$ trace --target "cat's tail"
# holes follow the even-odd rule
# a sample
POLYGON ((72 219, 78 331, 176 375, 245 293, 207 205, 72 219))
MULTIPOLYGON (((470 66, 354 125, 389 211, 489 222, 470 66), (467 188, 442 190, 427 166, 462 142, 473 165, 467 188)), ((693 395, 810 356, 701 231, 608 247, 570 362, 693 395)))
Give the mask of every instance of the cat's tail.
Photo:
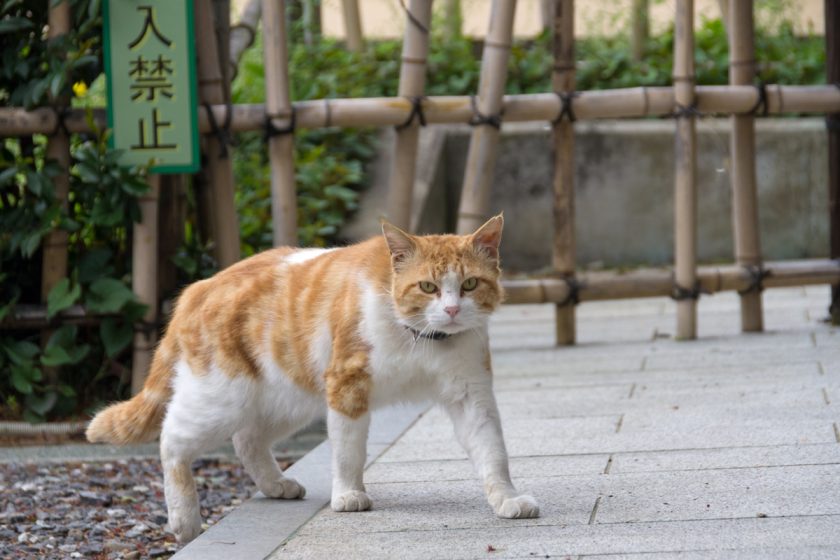
POLYGON ((133 443, 142 443, 152 441, 159 435, 167 406, 172 394, 171 382, 173 377, 175 361, 172 352, 167 351, 167 340, 165 339, 156 351, 143 390, 129 400, 111 405, 99 412, 91 421, 86 430, 87 441, 123 445, 133 443))

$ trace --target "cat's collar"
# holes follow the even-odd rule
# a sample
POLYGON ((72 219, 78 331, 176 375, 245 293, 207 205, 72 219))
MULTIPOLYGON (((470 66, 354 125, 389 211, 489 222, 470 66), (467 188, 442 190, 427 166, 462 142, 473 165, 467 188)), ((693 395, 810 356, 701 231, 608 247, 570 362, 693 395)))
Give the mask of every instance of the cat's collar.
POLYGON ((419 331, 408 326, 404 326, 413 336, 415 341, 419 338, 434 340, 443 340, 449 338, 452 334, 439 331, 419 331))

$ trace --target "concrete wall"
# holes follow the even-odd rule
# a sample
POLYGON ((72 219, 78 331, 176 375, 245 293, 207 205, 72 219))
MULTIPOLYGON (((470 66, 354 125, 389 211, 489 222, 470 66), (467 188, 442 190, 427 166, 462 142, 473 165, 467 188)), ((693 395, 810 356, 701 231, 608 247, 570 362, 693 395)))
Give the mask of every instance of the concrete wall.
MULTIPOLYGON (((576 220, 578 263, 588 267, 671 263, 673 259, 673 122, 656 120, 624 121, 577 123, 576 220)), ((761 234, 764 255, 767 260, 828 256, 826 132, 823 119, 777 119, 757 121, 757 139, 761 234)), ((550 266, 552 230, 552 154, 550 150, 550 132, 545 124, 505 124, 493 185, 492 204, 494 212, 505 210, 506 228, 502 254, 506 269, 537 271, 550 266)), ((698 127, 698 256, 703 263, 732 260, 732 241, 728 120, 701 120, 698 127)), ((445 126, 447 136, 439 178, 431 188, 419 220, 419 232, 452 231, 468 147, 470 128, 445 126)))

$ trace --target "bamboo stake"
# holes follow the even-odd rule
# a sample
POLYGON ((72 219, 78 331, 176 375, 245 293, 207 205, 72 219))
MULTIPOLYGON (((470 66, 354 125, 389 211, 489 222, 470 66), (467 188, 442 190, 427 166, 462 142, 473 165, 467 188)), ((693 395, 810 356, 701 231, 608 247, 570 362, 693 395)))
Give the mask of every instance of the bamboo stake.
POLYGON ((266 112, 273 117, 271 123, 275 130, 286 130, 285 133, 271 134, 268 143, 268 149, 271 173, 272 212, 273 238, 275 246, 288 245, 294 247, 297 243, 297 211, 296 188, 294 173, 294 138, 293 134, 294 122, 289 91, 285 11, 285 0, 263 0, 263 24, 266 98, 266 112))
POLYGON ((158 264, 158 292, 164 296, 174 294, 178 287, 178 268, 172 259, 177 253, 184 241, 184 225, 187 220, 187 188, 186 175, 180 174, 160 175, 160 193, 158 205, 158 237, 159 241, 157 258, 158 264))
POLYGON ((148 178, 150 192, 139 199, 141 222, 134 224, 133 231, 132 262, 132 288, 140 302, 149 306, 143 318, 144 326, 136 329, 134 336, 132 367, 132 395, 141 391, 149 370, 157 336, 156 324, 158 307, 157 263, 158 251, 158 201, 160 189, 160 176, 152 174, 148 178))
MULTIPOLYGON (((488 218, 491 183, 498 145, 499 129, 489 124, 481 124, 473 128, 467 159, 460 204, 457 229, 459 233, 469 233, 476 229, 488 218)), ((476 101, 476 111, 486 118, 501 118, 502 105, 513 26, 513 18, 516 4, 515 0, 493 0, 488 33, 484 45, 478 95, 476 101)))
MULTIPOLYGON (((62 229, 53 229, 47 233, 42 242, 41 301, 46 302, 50 292, 59 281, 67 276, 68 256, 68 232, 62 229)), ((53 179, 55 196, 63 211, 67 210, 69 192, 70 138, 57 121, 46 147, 46 158, 56 161, 63 171, 53 179)), ((70 0, 65 0, 57 3, 50 2, 48 17, 48 40, 53 40, 67 34, 70 30, 72 14, 70 0)), ((44 368, 45 376, 54 381, 58 375, 58 368, 44 368)), ((51 102, 59 106, 69 105, 67 98, 51 99, 51 102)), ((45 345, 53 332, 44 330, 41 334, 42 343, 45 345)))
POLYGON ((675 142, 676 175, 675 184, 675 283, 687 296, 677 301, 677 339, 687 340, 696 338, 696 296, 687 295, 695 289, 696 275, 696 233, 697 229, 696 184, 696 140, 695 119, 691 111, 695 104, 694 79, 693 0, 677 0, 677 12, 675 25, 674 84, 675 103, 679 114, 675 142))
MULTIPOLYGON (((575 226, 575 186, 574 182, 575 160, 574 126, 571 113, 561 116, 555 123, 553 129, 553 148, 555 159, 555 166, 553 183, 554 199, 553 204, 554 224, 553 267, 556 274, 570 282, 574 282, 576 259, 575 226)), ((574 0, 554 0, 553 47, 554 69, 552 76, 553 91, 567 100, 570 105, 575 86, 574 13, 574 0)), ((555 307, 556 345, 573 345, 576 339, 575 314, 575 302, 570 299, 555 307)))
MULTIPOLYGON (((232 164, 232 159, 224 154, 222 146, 216 137, 205 139, 206 164, 199 175, 201 186, 198 191, 200 204, 203 208, 202 215, 208 219, 207 230, 210 238, 214 244, 214 256, 223 269, 240 259, 239 229, 235 203, 232 164)), ((204 31, 196 34, 198 58, 198 72, 199 96, 203 102, 213 105, 223 105, 225 101, 225 88, 230 86, 224 81, 220 68, 216 37, 214 32, 213 11, 206 8, 200 0, 194 0, 195 28, 204 31)))
MULTIPOLYGON (((830 234, 830 256, 835 259, 840 259, 840 110, 827 116, 829 165, 828 186, 830 234)), ((840 0, 825 0, 825 22, 827 81, 836 84, 840 84, 840 0)), ((840 282, 836 282, 832 287, 831 300, 829 311, 833 324, 840 325, 840 282)), ((835 88, 840 92, 840 87, 835 88)))
MULTIPOLYGON (((581 301, 598 301, 650 297, 666 297, 672 295, 673 285, 673 273, 666 269, 643 269, 624 273, 606 272, 581 275, 578 295, 581 301)), ((769 273, 764 282, 765 287, 772 288, 827 284, 840 282, 840 262, 828 259, 813 259, 809 260, 772 262, 765 263, 765 270, 769 273)), ((505 304, 537 304, 561 302, 569 297, 569 285, 561 279, 551 278, 512 280, 502 281, 506 295, 505 304)), ((739 291, 749 288, 753 280, 748 271, 739 265, 699 267, 697 277, 701 290, 710 294, 726 291, 739 291)))
POLYGON ((461 37, 463 24, 463 16, 461 0, 443 0, 443 40, 449 42, 461 37))
MULTIPOLYGON (((403 98, 355 98, 351 99, 326 99, 294 102, 297 128, 314 129, 329 127, 392 126, 405 122, 412 110, 412 104, 403 98)), ((674 93, 671 87, 638 87, 596 91, 578 91, 574 100, 574 113, 578 121, 608 118, 627 118, 670 115, 674 108, 674 93)), ((768 114, 801 113, 831 113, 840 111, 840 89, 830 85, 812 86, 792 86, 766 85, 768 114)), ((696 86, 697 109, 705 115, 723 115, 750 111, 757 103, 759 96, 757 88, 752 86, 696 86)), ((504 95, 502 105, 505 122, 552 121, 561 109, 561 103, 554 93, 504 95)), ((52 133, 58 123, 52 109, 41 108, 30 111, 19 107, 0 107, 0 129, 5 137, 52 133)), ((473 114, 469 96, 434 96, 425 98, 423 105, 427 124, 468 123, 473 114)), ((231 132, 262 130, 265 124, 266 110, 263 104, 241 104, 232 106, 231 132)), ((86 122, 86 109, 71 109, 65 114, 64 123, 70 133, 91 132, 86 122)), ((227 107, 223 103, 210 105, 217 122, 225 122, 227 107)), ((199 111, 199 131, 205 134, 212 131, 206 110, 199 111)), ((107 126, 105 109, 93 109, 94 122, 99 126, 107 126)))
MULTIPOLYGON (((752 113, 731 116, 732 129, 731 142, 732 164, 732 184, 733 224, 736 261, 743 266, 760 268, 762 264, 760 243, 755 162, 755 142, 754 119, 752 113)), ((755 75, 753 9, 753 0, 743 0, 730 3, 729 31, 730 57, 729 79, 733 85, 746 85, 752 83, 755 75)), ((762 302, 760 289, 740 294, 742 332, 755 332, 763 330, 762 302)))
MULTIPOLYGON (((412 196, 415 177, 418 140, 421 112, 418 116, 412 113, 411 118, 396 128, 395 148, 391 171, 388 200, 388 218, 398 227, 408 230, 410 226, 412 196)), ((419 104, 425 89, 426 57, 428 53, 432 0, 410 0, 406 12, 406 28, 403 46, 399 90, 399 95, 406 98, 415 98, 419 104)))
POLYGON ((342 0, 342 5, 345 27, 346 43, 349 50, 355 52, 361 52, 364 48, 364 41, 359 10, 358 0, 342 0))
POLYGON ((646 44, 649 38, 649 9, 648 0, 633 0, 633 5, 631 15, 631 50, 634 60, 640 61, 644 58, 646 44))
POLYGON ((243 54, 254 42, 256 34, 256 30, 261 14, 261 0, 249 0, 245 5, 239 15, 239 21, 230 28, 229 55, 229 74, 231 82, 235 78, 238 72, 238 66, 243 54))

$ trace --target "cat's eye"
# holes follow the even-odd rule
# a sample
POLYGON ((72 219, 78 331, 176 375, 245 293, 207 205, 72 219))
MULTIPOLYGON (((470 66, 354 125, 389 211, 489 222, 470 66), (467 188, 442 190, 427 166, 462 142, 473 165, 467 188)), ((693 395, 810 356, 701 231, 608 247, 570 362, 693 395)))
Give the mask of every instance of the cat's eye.
POLYGON ((426 281, 419 282, 419 286, 422 291, 426 293, 435 293, 438 288, 434 283, 426 281))
POLYGON ((478 281, 476 278, 472 277, 466 279, 462 284, 462 289, 465 291, 472 291, 477 287, 478 281))

